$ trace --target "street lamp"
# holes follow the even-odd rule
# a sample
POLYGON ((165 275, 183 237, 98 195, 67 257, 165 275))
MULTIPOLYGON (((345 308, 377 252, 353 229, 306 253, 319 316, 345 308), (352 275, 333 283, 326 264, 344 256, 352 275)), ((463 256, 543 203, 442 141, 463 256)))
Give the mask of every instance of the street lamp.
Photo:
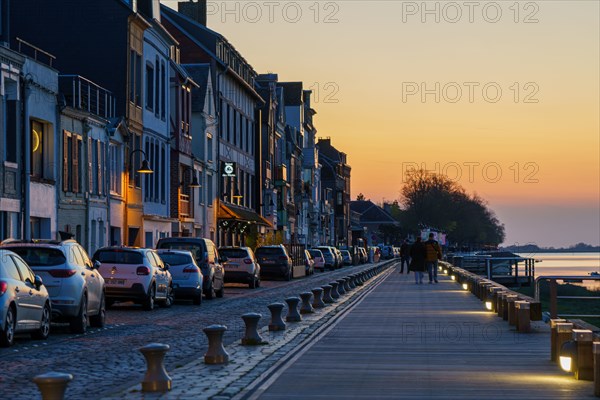
POLYGON ((149 164, 147 160, 147 154, 141 149, 136 149, 130 152, 128 160, 128 171, 126 175, 125 196, 124 221, 124 231, 125 243, 129 245, 129 223, 128 219, 129 197, 129 189, 130 177, 129 170, 132 165, 133 155, 138 152, 142 154, 144 157, 140 166, 136 171, 137 173, 142 174, 150 174, 154 173, 149 164))

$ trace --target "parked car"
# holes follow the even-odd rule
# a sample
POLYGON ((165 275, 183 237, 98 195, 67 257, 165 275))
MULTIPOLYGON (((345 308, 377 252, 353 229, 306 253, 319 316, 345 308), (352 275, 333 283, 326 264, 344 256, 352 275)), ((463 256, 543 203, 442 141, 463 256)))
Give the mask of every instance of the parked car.
POLYGON ((106 297, 108 307, 118 301, 131 301, 142 305, 144 309, 149 311, 154 309, 156 302, 165 307, 170 307, 173 301, 172 278, 168 270, 169 268, 160 258, 155 250, 142 248, 121 246, 112 246, 98 249, 92 258, 101 263, 99 271, 106 281, 106 297))
POLYGON ((309 250, 308 250, 314 261, 314 265, 313 268, 317 270, 324 271, 325 267, 325 260, 322 251, 318 249, 311 249, 309 250))
POLYGON ((47 338, 50 332, 51 312, 51 304, 49 295, 39 275, 35 275, 23 259, 13 252, 8 250, 0 250, 0 347, 10 347, 14 342, 14 334, 30 331, 32 338, 43 340, 47 338))
POLYGON ((220 247, 218 250, 221 257, 225 256, 228 260, 224 263, 225 275, 225 282, 240 283, 246 283, 253 289, 260 286, 260 266, 252 250, 247 247, 220 247))
POLYGON ((89 324, 94 327, 103 327, 105 323, 106 308, 105 289, 105 282, 98 270, 99 264, 93 263, 84 248, 72 239, 60 241, 40 239, 29 241, 12 240, 3 242, 2 248, 15 252, 30 266, 33 271, 41 277, 48 292, 51 300, 52 320, 59 322, 69 322, 71 331, 77 333, 85 333, 89 324))
POLYGON ((342 267, 343 265, 343 258, 341 253, 339 249, 334 247, 332 248, 335 254, 336 258, 336 264, 335 268, 337 269, 342 267))
POLYGON ((305 272, 307 276, 310 275, 314 274, 314 266, 315 262, 312 256, 309 251, 305 249, 304 254, 305 272))
POLYGON ((293 264, 286 249, 283 245, 271 245, 269 246, 262 246, 257 248, 255 254, 258 261, 261 267, 261 271, 262 277, 271 276, 282 277, 283 279, 288 281, 292 279, 293 275, 293 264))
POLYGON ((389 245, 385 245, 380 247, 381 251, 381 258, 384 259, 390 259, 394 258, 394 256, 393 247, 389 245))
POLYGON ((328 246, 319 246, 315 248, 319 250, 322 252, 324 259, 324 269, 335 269, 337 264, 337 260, 336 255, 333 249, 335 248, 328 246))
POLYGON ((349 251, 347 250, 342 250, 340 251, 343 258, 343 265, 352 265, 353 263, 351 255, 349 251))
POLYGON ((368 257, 366 251, 367 250, 363 247, 359 247, 358 249, 359 253, 359 258, 360 258, 359 262, 362 264, 367 263, 368 261, 368 257))
POLYGON ((204 278, 203 285, 203 291, 206 299, 211 299, 224 296, 224 278, 225 272, 222 263, 226 261, 226 257, 220 257, 217 249, 214 243, 209 239, 193 237, 172 237, 159 239, 156 249, 176 249, 187 250, 191 252, 200 268, 204 278))
POLYGON ((169 265, 169 271, 172 278, 173 294, 176 299, 191 299, 195 305, 201 305, 203 293, 202 291, 204 278, 200 269, 190 251, 184 250, 157 250, 157 253, 163 262, 169 265))

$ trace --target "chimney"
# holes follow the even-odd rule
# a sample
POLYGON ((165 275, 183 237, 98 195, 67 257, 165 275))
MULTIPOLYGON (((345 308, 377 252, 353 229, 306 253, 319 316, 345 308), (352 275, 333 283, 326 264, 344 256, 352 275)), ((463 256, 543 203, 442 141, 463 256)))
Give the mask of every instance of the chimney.
POLYGON ((137 0, 137 11, 142 15, 150 20, 157 19, 160 23, 160 0, 137 0))
POLYGON ((188 1, 182 1, 178 2, 178 12, 199 23, 205 27, 207 23, 207 0, 200 0, 194 1, 190 0, 188 1))
POLYGON ((10 42, 9 31, 9 0, 0 0, 0 44, 4 43, 3 44, 8 47, 10 42))

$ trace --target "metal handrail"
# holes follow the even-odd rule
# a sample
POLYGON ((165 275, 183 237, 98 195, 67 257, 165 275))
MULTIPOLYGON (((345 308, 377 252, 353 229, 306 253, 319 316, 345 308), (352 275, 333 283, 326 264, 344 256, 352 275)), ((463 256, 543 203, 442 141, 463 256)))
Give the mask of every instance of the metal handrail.
MULTIPOLYGON (((550 276, 540 276, 535 278, 535 288, 534 297, 536 301, 540 301, 540 280, 548 281, 556 283, 557 280, 570 281, 582 281, 587 280, 592 281, 596 281, 600 280, 600 276, 596 275, 586 275, 582 276, 566 275, 554 275, 550 276)), ((556 288, 553 288, 551 283, 550 294, 550 310, 551 318, 557 318, 557 299, 561 298, 564 299, 587 299, 596 300, 600 299, 600 296, 558 296, 556 293, 556 288)), ((566 317, 600 317, 600 315, 576 315, 562 315, 566 317)))

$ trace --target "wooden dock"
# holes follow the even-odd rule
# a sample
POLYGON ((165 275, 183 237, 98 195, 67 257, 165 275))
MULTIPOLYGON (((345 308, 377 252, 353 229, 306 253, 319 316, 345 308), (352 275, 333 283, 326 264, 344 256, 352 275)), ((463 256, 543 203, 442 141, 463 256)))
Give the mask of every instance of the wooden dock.
POLYGON ((488 312, 477 298, 446 277, 439 276, 440 284, 429 284, 426 276, 422 285, 415 285, 413 274, 400 274, 395 270, 332 326, 330 331, 306 348, 295 358, 274 372, 268 380, 247 398, 274 399, 475 399, 593 399, 593 382, 576 380, 550 361, 549 327, 541 321, 532 322, 532 333, 519 333, 494 313, 488 312))

